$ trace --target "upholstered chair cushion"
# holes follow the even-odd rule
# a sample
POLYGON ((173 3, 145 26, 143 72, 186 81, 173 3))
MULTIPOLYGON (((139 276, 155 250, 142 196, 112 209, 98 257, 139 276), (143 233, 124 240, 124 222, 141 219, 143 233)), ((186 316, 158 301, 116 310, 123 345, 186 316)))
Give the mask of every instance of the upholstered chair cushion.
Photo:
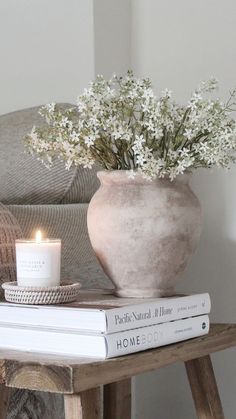
POLYGON ((86 221, 88 204, 69 204, 65 205, 8 205, 8 209, 17 221, 21 228, 25 238, 31 238, 36 229, 39 229, 46 233, 47 237, 58 238, 62 238, 62 278, 80 281, 84 288, 88 288, 111 287, 111 283, 106 277, 97 260, 89 240, 86 221))
POLYGON ((14 281, 16 278, 15 249, 15 240, 21 238, 23 234, 19 224, 12 214, 5 206, 0 203, 0 300, 3 296, 3 291, 1 287, 1 283, 8 281, 14 281))
MULTIPOLYGON (((31 131, 33 126, 41 126, 46 123, 43 118, 38 114, 39 106, 34 108, 26 109, 0 116, 0 202, 7 204, 55 204, 78 203, 89 202, 99 184, 96 175, 96 168, 92 169, 74 168, 66 172, 64 163, 57 161, 52 169, 48 170, 44 165, 35 158, 25 153, 23 142, 24 136, 31 131)), ((67 104, 61 104, 61 108, 71 106, 67 104)))

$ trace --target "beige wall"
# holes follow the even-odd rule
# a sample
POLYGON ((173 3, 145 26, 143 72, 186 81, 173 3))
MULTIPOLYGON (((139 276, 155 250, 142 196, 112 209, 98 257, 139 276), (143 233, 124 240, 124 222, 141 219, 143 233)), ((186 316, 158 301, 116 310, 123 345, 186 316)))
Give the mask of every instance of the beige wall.
MULTIPOLYGON (((215 75, 221 82, 220 94, 224 96, 231 86, 236 85, 236 0, 132 0, 33 0, 0 0, 0 114, 17 109, 54 100, 74 102, 77 95, 96 73, 104 73, 107 77, 114 72, 124 72, 130 66, 141 76, 151 76, 157 90, 168 87, 174 91, 177 100, 184 102, 199 80, 215 75)), ((204 228, 200 245, 186 276, 179 289, 188 292, 210 291, 213 303, 212 319, 223 322, 236 321, 236 243, 236 168, 228 173, 220 171, 214 174, 201 172, 193 176, 193 186, 202 203, 204 215, 204 228)), ((134 419, 195 419, 193 405, 184 370, 181 364, 136 378, 134 388, 134 419)), ((227 419, 235 419, 236 351, 231 350, 214 356, 215 367, 227 419)))
MULTIPOLYGON (((228 90, 236 85, 236 2, 232 0, 181 0, 177 1, 165 0, 132 0, 131 63, 137 74, 151 77, 157 90, 169 87, 175 94, 176 100, 184 103, 199 81, 214 76, 220 80, 221 84, 219 95, 226 96, 228 90)), ((196 292, 209 291, 213 302, 211 319, 220 322, 236 322, 236 195, 236 167, 229 172, 219 171, 212 173, 202 171, 195 174, 192 182, 194 189, 201 201, 204 215, 204 228, 199 248, 179 289, 188 292, 196 292)), ((183 367, 178 365, 164 370, 141 377, 136 382, 136 419, 154 419, 158 416, 162 419, 195 419, 194 410, 183 367)), ((236 376, 236 350, 231 350, 214 356, 214 363, 227 419, 235 419, 236 402, 235 398, 236 376)))
POLYGON ((0 0, 0 114, 26 107, 54 101, 75 102, 77 95, 86 85, 90 79, 94 77, 94 44, 93 21, 93 0, 32 0, 0 0))
POLYGON ((103 74, 104 76, 109 78, 114 73, 120 74, 125 73, 130 66, 130 61, 131 57, 130 50, 130 39, 131 33, 130 29, 131 17, 131 2, 128 0, 94 0, 94 40, 95 48, 94 52, 95 56, 95 74, 103 74))

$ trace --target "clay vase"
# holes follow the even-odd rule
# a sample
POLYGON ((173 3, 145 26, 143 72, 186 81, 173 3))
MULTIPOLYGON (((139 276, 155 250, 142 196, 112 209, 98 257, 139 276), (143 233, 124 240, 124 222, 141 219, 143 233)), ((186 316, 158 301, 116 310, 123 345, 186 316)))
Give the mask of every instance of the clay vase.
POLYGON ((115 285, 115 295, 122 297, 152 297, 169 296, 175 294, 175 284, 181 277, 198 244, 202 223, 200 204, 189 185, 189 175, 180 175, 172 182, 168 179, 158 179, 151 181, 145 179, 139 174, 133 179, 129 178, 126 171, 103 171, 97 173, 101 185, 89 204, 87 221, 90 240, 96 255, 105 272, 115 285))

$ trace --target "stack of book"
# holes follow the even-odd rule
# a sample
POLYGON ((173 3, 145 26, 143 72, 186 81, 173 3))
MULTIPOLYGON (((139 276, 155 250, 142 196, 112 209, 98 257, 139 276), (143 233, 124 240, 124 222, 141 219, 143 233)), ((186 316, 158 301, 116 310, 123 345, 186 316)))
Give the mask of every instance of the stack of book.
POLYGON ((55 306, 27 306, 4 302, 0 304, 0 348, 5 348, 36 352, 53 353, 61 355, 95 357, 104 359, 123 355, 161 346, 207 334, 209 329, 210 296, 206 293, 187 296, 180 296, 168 298, 142 299, 131 299, 117 298, 111 295, 94 292, 81 292, 79 302, 55 306))

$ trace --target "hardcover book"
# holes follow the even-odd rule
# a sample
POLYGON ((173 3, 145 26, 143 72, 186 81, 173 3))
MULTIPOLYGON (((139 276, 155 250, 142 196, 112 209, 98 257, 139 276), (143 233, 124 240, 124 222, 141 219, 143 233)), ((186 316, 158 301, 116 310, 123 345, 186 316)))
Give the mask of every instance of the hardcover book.
POLYGON ((106 335, 80 333, 77 331, 71 331, 60 329, 38 329, 26 327, 12 326, 0 323, 0 348, 15 349, 30 352, 48 353, 60 355, 102 358, 103 359, 124 355, 181 341, 207 334, 209 330, 209 319, 207 315, 206 315, 158 324, 106 335))
POLYGON ((206 314, 210 312, 211 304, 209 294, 205 293, 186 296, 176 296, 168 298, 140 299, 118 298, 108 294, 101 294, 101 292, 81 291, 79 299, 74 303, 51 306, 30 306, 7 303, 0 303, 0 320, 7 325, 18 325, 32 327, 38 327, 58 329, 62 328, 78 332, 82 331, 90 333, 107 334, 168 322, 175 320, 206 314))

